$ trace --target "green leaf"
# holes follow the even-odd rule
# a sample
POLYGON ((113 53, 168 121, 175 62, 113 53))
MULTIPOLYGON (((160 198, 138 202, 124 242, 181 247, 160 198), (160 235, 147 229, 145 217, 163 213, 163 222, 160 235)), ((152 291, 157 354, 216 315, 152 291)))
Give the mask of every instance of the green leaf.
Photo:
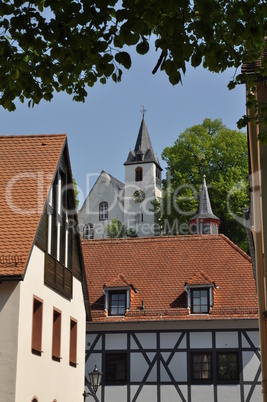
POLYGON ((142 41, 143 42, 137 44, 136 49, 137 53, 141 54, 142 55, 146 54, 149 50, 149 43, 146 40, 142 41))
POLYGON ((115 59, 118 63, 122 65, 127 69, 129 69, 131 66, 131 60, 130 55, 126 52, 120 52, 115 55, 115 59))

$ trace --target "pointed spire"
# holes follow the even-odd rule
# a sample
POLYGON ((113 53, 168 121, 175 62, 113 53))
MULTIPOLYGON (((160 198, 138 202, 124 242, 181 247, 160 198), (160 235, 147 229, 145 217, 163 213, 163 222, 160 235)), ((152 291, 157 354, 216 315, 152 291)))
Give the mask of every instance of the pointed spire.
POLYGON ((218 230, 220 221, 218 217, 215 215, 213 213, 210 201, 208 190, 206 183, 206 177, 204 173, 203 178, 203 182, 200 194, 198 213, 190 220, 190 225, 192 233, 201 234, 218 234, 218 230))
POLYGON ((130 152, 126 161, 124 165, 134 164, 139 162, 153 162, 157 164, 161 171, 162 169, 159 164, 158 158, 154 152, 148 131, 145 120, 144 114, 143 114, 141 123, 137 139, 134 150, 130 152))

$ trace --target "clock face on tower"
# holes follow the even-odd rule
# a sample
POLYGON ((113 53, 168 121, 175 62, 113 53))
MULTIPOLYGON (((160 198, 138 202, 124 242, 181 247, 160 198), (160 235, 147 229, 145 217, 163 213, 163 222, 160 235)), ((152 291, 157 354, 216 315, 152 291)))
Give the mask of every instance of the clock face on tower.
POLYGON ((136 190, 133 195, 133 198, 136 203, 140 203, 141 202, 145 199, 145 195, 144 191, 140 190, 136 190))

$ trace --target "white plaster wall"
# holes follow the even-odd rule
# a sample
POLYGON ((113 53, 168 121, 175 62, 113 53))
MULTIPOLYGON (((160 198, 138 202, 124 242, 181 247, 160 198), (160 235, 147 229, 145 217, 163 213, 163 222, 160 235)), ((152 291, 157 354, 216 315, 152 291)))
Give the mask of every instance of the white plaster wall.
MULTIPOLYGON (((214 401, 214 389, 213 385, 197 385, 191 387, 191 402, 197 402, 214 401)), ((231 402, 234 402, 234 400, 231 400, 231 402)))
POLYGON ((15 402, 15 396, 16 372, 17 358, 18 336, 18 319, 19 309, 20 287, 20 282, 4 282, 0 284, 0 401, 7 402, 15 402))
MULTIPOLYGON (((157 386, 155 385, 144 385, 137 399, 137 402, 153 402, 157 401, 157 386)), ((137 386, 131 386, 131 399, 130 399, 131 401, 138 390, 139 387, 137 386)), ((118 402, 119 400, 115 401, 118 402)))
MULTIPOLYGON (((263 400, 262 389, 261 385, 259 384, 260 385, 256 385, 252 395, 249 400, 251 402, 260 402, 263 400)), ((251 386, 249 385, 244 385, 244 397, 246 401, 247 399, 247 398, 251 391, 251 386)))
POLYGON ((240 393, 240 386, 238 385, 232 385, 226 384, 228 385, 218 385, 217 388, 218 402, 223 402, 240 401, 241 396, 240 393))
MULTIPOLYGON (((105 401, 112 402, 126 402, 127 400, 127 386, 125 385, 121 385, 119 386, 109 386, 105 387, 105 401)), ((99 396, 97 393, 97 397, 99 398, 99 396)))
MULTIPOLYGON (((136 337, 144 349, 155 349, 156 347, 156 334, 154 333, 136 333, 136 337)), ((138 346, 133 338, 131 338, 131 349, 139 349, 139 346, 138 346)))
MULTIPOLYGON (((261 347, 260 346, 259 332, 257 331, 247 331, 246 334, 249 338, 250 342, 257 348, 261 347)), ((251 346, 245 336, 242 333, 242 347, 244 348, 248 347, 250 348, 251 346)))
MULTIPOLYGON (((187 353, 185 352, 177 352, 179 353, 174 353, 174 354, 171 360, 168 365, 168 368, 170 371, 176 382, 177 381, 187 381, 187 353)), ((163 364, 161 362, 161 368, 160 377, 162 382, 171 381, 171 379, 163 364)), ((162 352, 162 356, 163 358, 166 363, 170 355, 170 351, 169 353, 162 352)))
MULTIPOLYGON (((178 392, 177 391, 172 385, 162 385, 161 388, 161 402, 176 402, 181 401, 181 399, 178 392)), ((186 401, 188 400, 187 390, 187 386, 185 385, 179 385, 179 388, 181 393, 186 401)))
MULTIPOLYGON (((260 366, 260 361, 254 353, 253 351, 244 351, 242 352, 243 370, 243 377, 244 381, 253 381, 258 370, 260 366)), ((259 381, 261 381, 261 374, 258 380, 259 381)))
POLYGON ((106 337, 106 349, 108 350, 119 349, 117 350, 123 349, 127 349, 127 335, 125 334, 107 334, 106 337))
POLYGON ((238 346, 238 333, 233 331, 228 331, 230 332, 217 332, 216 335, 216 348, 225 348, 223 349, 232 348, 237 348, 238 346))
POLYGON ((115 189, 110 179, 110 177, 107 173, 103 172, 99 177, 92 190, 81 209, 79 215, 80 232, 82 232, 84 225, 91 222, 94 226, 94 238, 103 238, 107 237, 105 229, 108 223, 115 219, 119 220, 122 224, 124 221, 123 198, 123 191, 119 192, 115 189), (103 201, 108 202, 108 220, 102 221, 99 220, 99 204, 103 201))
MULTIPOLYGON (((148 363, 142 353, 131 353, 130 364, 130 381, 133 382, 142 382, 146 374, 149 367, 148 363)), ((157 381, 157 363, 155 362, 153 366, 147 379, 148 382, 153 380, 153 382, 157 381)), ((147 356, 150 362, 151 363, 152 363, 154 358, 155 358, 155 353, 147 353, 147 356)))
POLYGON ((190 335, 190 348, 212 348, 212 333, 210 332, 191 332, 190 335))
POLYGON ((82 394, 84 389, 84 361, 85 339, 85 311, 81 283, 74 278, 73 281, 73 299, 70 301, 64 298, 46 286, 44 286, 44 253, 36 247, 34 247, 23 283, 21 285, 20 304, 19 327, 19 339, 17 373, 16 395, 15 402, 30 402, 35 394, 38 398, 38 402, 52 402, 54 398, 59 402, 83 402, 82 394), (43 352, 41 356, 37 356, 31 353, 32 318, 33 300, 33 294, 43 299, 43 321, 42 348, 43 352), (62 311, 61 343, 61 352, 62 360, 58 362, 52 360, 52 333, 53 307, 62 311), (78 364, 76 368, 69 366, 69 351, 70 317, 75 318, 78 322, 77 360, 78 364))
MULTIPOLYGON (((177 342, 180 337, 181 333, 177 332, 179 333, 161 333, 160 336, 160 345, 161 349, 171 349, 175 346, 177 342)), ((186 337, 184 336, 180 343, 179 348, 186 348, 186 337)))

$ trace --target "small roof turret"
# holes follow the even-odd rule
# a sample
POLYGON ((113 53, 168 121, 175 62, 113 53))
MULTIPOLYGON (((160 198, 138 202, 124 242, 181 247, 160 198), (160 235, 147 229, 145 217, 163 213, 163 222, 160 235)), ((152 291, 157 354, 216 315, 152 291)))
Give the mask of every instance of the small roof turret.
POLYGON ((213 214, 205 178, 207 177, 203 174, 203 182, 200 194, 198 213, 190 220, 191 233, 195 234, 218 234, 218 231, 220 220, 217 216, 213 214))
POLYGON ((142 162, 146 163, 153 162, 157 165, 160 170, 162 170, 161 166, 159 165, 159 161, 156 154, 154 152, 150 138, 147 128, 145 120, 144 115, 143 115, 138 135, 134 150, 130 151, 127 159, 124 165, 128 165, 142 162))

